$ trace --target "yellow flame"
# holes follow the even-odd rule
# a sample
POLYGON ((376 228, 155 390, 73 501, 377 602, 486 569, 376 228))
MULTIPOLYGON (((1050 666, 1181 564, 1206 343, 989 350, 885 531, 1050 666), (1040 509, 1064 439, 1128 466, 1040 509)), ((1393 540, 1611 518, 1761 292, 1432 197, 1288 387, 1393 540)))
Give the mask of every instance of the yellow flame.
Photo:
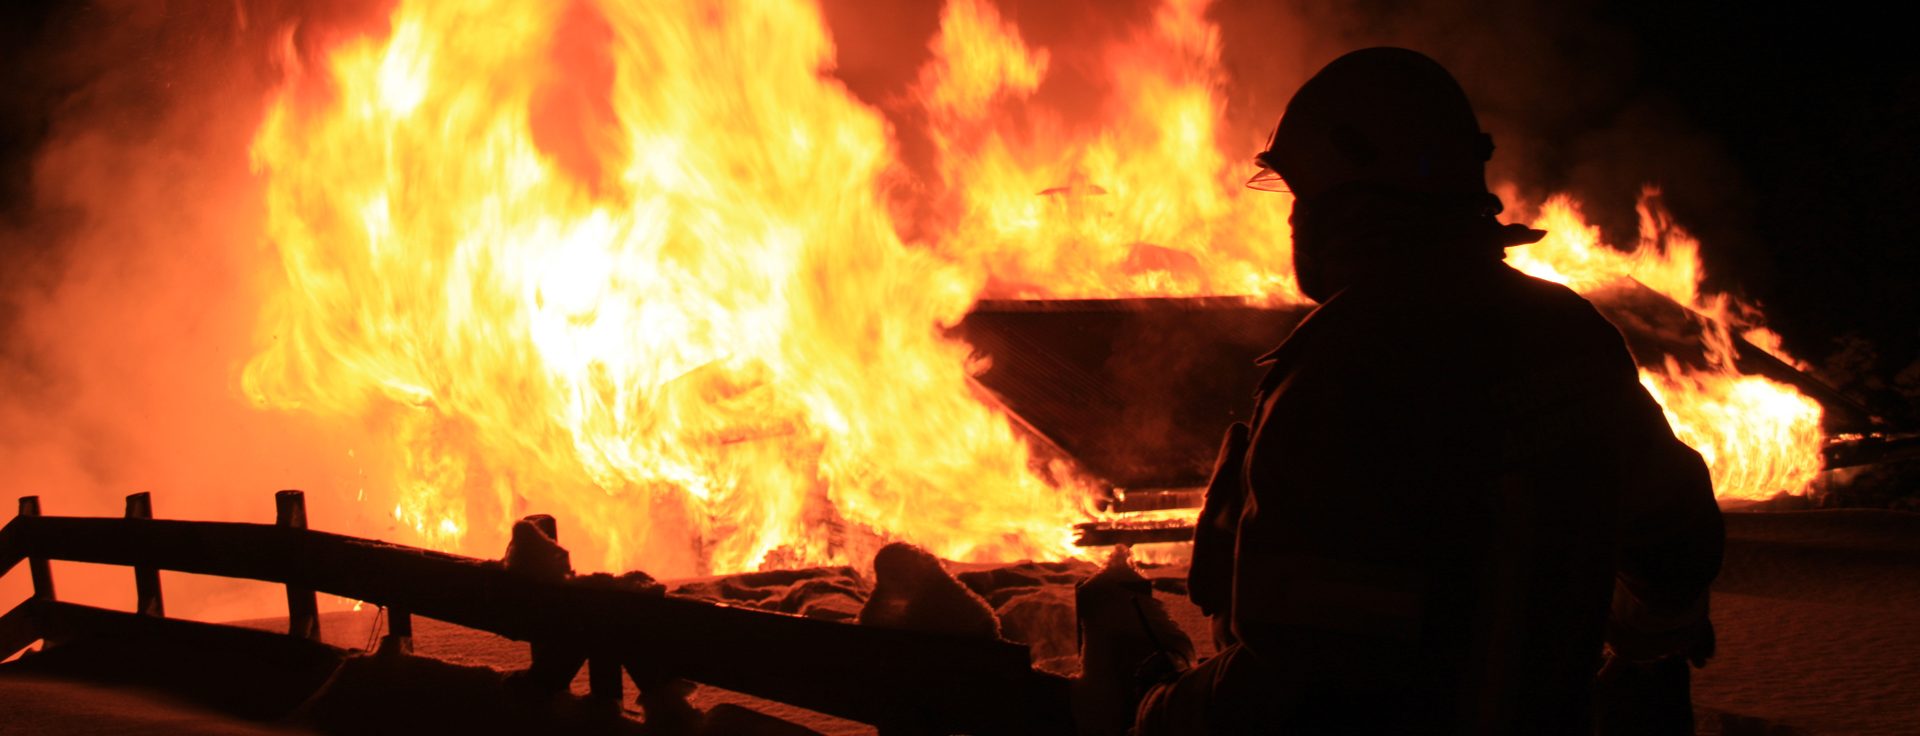
POLYGON ((1712 472, 1717 496, 1723 499, 1764 500, 1783 492, 1802 491, 1821 469, 1821 406, 1792 388, 1757 376, 1733 376, 1685 371, 1670 362, 1664 371, 1641 370, 1641 382, 1662 405, 1677 436, 1702 454, 1712 472))
POLYGON ((549 63, 563 4, 492 1, 401 3, 386 41, 360 40, 336 49, 324 77, 290 81, 257 136, 254 155, 267 183, 268 235, 282 258, 286 282, 262 326, 269 345, 247 367, 244 387, 259 404, 373 418, 400 450, 394 517, 423 538, 448 546, 497 551, 511 517, 533 511, 554 513, 587 531, 563 536, 587 562, 681 574, 863 559, 883 540, 905 537, 953 559, 1062 555, 1079 496, 1040 474, 1009 423, 969 394, 965 346, 942 340, 938 328, 964 315, 979 284, 969 272, 901 243, 877 192, 891 153, 881 118, 819 73, 833 58, 817 9, 797 1, 726 6, 608 3, 598 7, 612 69, 611 116, 587 138, 609 177, 584 182, 537 142, 530 104, 568 70, 549 63), (331 89, 324 106, 299 104, 331 89))
MULTIPOLYGON (((1204 17, 1207 1, 1162 2, 1149 27, 1107 49, 1100 69, 1113 92, 1091 123, 1032 99, 1049 66, 1045 50, 1033 50, 984 0, 951 0, 918 85, 939 159, 935 245, 942 254, 989 275, 986 295, 997 297, 1087 297, 1224 294, 1245 295, 1268 301, 1301 301, 1291 273, 1286 200, 1243 188, 1247 167, 1223 155, 1219 129, 1224 103, 1219 30, 1204 17)), ((1229 143, 1233 150, 1253 150, 1257 143, 1229 143)))
POLYGON ((1641 381, 1661 405, 1677 436, 1702 454, 1713 476, 1716 495, 1723 500, 1763 500, 1782 493, 1806 494, 1821 468, 1822 407, 1792 387, 1758 376, 1743 375, 1737 368, 1732 328, 1745 327, 1744 336, 1777 356, 1784 356, 1777 334, 1745 323, 1746 315, 1756 313, 1723 294, 1701 294, 1699 243, 1674 224, 1658 203, 1658 190, 1648 189, 1639 200, 1640 240, 1631 252, 1602 245, 1599 228, 1586 223, 1574 202, 1562 196, 1547 200, 1534 224, 1550 233, 1542 242, 1509 250, 1508 263, 1529 274, 1588 292, 1629 277, 1706 317, 1701 341, 1707 365, 1702 368, 1684 367, 1669 356, 1660 369, 1641 369, 1641 381))
MULTIPOLYGON (((375 498, 416 539, 477 554, 498 554, 511 520, 526 513, 555 513, 578 566, 644 567, 663 576, 866 560, 881 542, 906 538, 950 559, 1063 556, 1087 491, 1068 469, 1039 461, 1006 417, 972 393, 968 348, 940 337, 978 298, 1231 294, 1273 303, 1301 301, 1290 268, 1287 198, 1243 189, 1254 140, 1224 140, 1220 34, 1202 0, 1164 0, 1145 26, 1101 49, 1107 97, 1093 109, 1060 110, 1042 98, 1055 55, 1030 45, 986 0, 951 0, 912 91, 938 159, 907 224, 886 206, 901 167, 885 120, 825 74, 835 57, 818 8, 806 0, 730 4, 401 0, 386 37, 347 41, 321 67, 299 67, 274 99, 252 150, 266 187, 267 237, 283 266, 243 386, 258 405, 354 418, 388 439, 396 476, 375 498)), ((1513 252, 1515 266, 1587 290, 1628 275, 1720 321, 1713 371, 1672 366, 1645 376, 1683 438, 1707 454, 1725 497, 1802 489, 1818 463, 1818 407, 1787 388, 1733 372, 1727 325, 1752 326, 1730 299, 1700 295, 1697 246, 1648 203, 1639 250, 1609 250, 1568 200, 1542 208, 1549 241, 1513 252)))

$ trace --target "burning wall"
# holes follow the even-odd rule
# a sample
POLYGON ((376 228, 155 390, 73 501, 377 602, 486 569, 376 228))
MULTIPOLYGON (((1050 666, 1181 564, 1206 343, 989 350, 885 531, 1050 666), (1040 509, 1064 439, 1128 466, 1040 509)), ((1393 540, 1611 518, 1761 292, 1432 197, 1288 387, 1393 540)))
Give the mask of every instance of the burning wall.
MULTIPOLYGON (((1014 423, 972 386, 969 347, 941 336, 977 299, 1216 294, 1291 304, 1284 197, 1242 190, 1243 159, 1266 131, 1231 124, 1221 30, 1204 1, 1141 2, 1086 36, 1043 45, 986 0, 948 0, 903 93, 871 105, 833 76, 837 44, 819 7, 801 0, 750 4, 489 2, 398 2, 385 21, 320 20, 275 4, 236 3, 233 14, 180 19, 135 3, 111 8, 175 30, 224 28, 218 42, 182 40, 164 115, 112 128, 83 115, 41 159, 36 192, 88 213, 57 287, 29 306, 27 349, 43 374, 84 386, 51 410, 12 400, 7 450, 37 484, 125 490, 224 486, 193 510, 161 504, 160 514, 257 518, 224 500, 286 484, 313 490, 316 526, 494 554, 510 519, 528 511, 558 514, 583 568, 642 567, 663 575, 862 560, 882 541, 904 537, 957 560, 1063 555, 1091 490, 1071 466, 1035 455, 1014 423), (118 417, 129 410, 162 418, 171 441, 89 434, 88 426, 145 430, 118 417), (59 415, 53 438, 26 436, 42 414, 59 415)), ((1818 464, 1818 406, 1722 363, 1646 374, 1685 437, 1707 451, 1729 496, 1801 489, 1818 464), (1763 472, 1731 465, 1778 449, 1796 453, 1763 472)), ((1647 238, 1631 256, 1605 248, 1571 201, 1551 200, 1532 213, 1556 239, 1514 254, 1521 268, 1589 288, 1628 275, 1729 325, 1749 321, 1729 300, 1698 294, 1698 252, 1649 202, 1647 238)))

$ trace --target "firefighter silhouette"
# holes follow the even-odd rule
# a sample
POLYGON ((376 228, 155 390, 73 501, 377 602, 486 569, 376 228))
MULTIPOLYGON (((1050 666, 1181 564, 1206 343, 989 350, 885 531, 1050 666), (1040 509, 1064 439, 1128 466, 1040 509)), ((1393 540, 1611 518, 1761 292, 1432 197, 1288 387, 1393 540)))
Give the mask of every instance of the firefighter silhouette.
POLYGON ((1291 100, 1249 186, 1292 193, 1293 258, 1302 291, 1321 305, 1271 354, 1251 425, 1229 430, 1196 536, 1190 587, 1193 600, 1215 621, 1221 654, 1145 689, 1135 727, 1142 736, 1173 733, 1691 733, 1687 667, 1712 653, 1706 589, 1719 570, 1724 529, 1700 455, 1675 439, 1614 327, 1570 289, 1523 275, 1502 263, 1504 248, 1538 240, 1545 233, 1498 221, 1502 202, 1486 190, 1484 167, 1494 151, 1459 84, 1434 60, 1408 49, 1374 48, 1346 54, 1313 76, 1291 100))

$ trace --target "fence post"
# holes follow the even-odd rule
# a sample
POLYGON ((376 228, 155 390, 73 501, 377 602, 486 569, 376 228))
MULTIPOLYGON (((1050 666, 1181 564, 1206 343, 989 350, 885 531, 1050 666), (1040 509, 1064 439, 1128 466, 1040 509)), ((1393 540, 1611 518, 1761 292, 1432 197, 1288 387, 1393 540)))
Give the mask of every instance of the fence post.
MULTIPOLYGON (((590 699, 617 704, 622 699, 624 692, 621 663, 618 657, 602 653, 588 656, 587 663, 590 699)), ((541 514, 525 517, 557 544, 557 522, 554 516, 541 514)), ((537 661, 544 655, 550 661, 560 661, 578 657, 577 653, 570 651, 563 653, 554 652, 552 646, 548 645, 543 648, 536 645, 533 655, 537 661)), ((577 672, 579 665, 574 663, 572 671, 577 672)))
MULTIPOLYGON (((134 571, 136 590, 136 613, 157 617, 164 617, 164 608, 158 568, 135 566, 134 571)), ((150 493, 140 492, 126 496, 125 519, 153 519, 152 505, 150 493)))
MULTIPOLYGON (((289 634, 317 641, 321 638, 314 590, 287 585, 289 634)), ((298 490, 283 490, 276 493, 276 524, 281 527, 303 530, 307 528, 307 518, 303 492, 298 490)))
POLYGON ((381 654, 409 654, 413 651, 411 613, 405 609, 390 607, 387 610, 387 633, 381 640, 377 651, 381 654))
MULTIPOLYGON (((55 600, 55 592, 49 560, 43 558, 29 556, 28 560, 33 591, 33 598, 37 600, 50 601, 55 600)), ((18 515, 22 517, 37 517, 42 515, 39 496, 24 496, 19 498, 18 515)))
MULTIPOLYGON (((557 543, 557 521, 550 515, 540 514, 525 517, 516 523, 504 562, 507 570, 531 579, 556 582, 565 579, 571 573, 570 554, 557 543)), ((530 645, 531 662, 528 668, 515 677, 542 694, 565 692, 588 658, 586 653, 572 646, 555 642, 532 641, 530 645)))
POLYGON ((603 652, 589 656, 588 664, 589 684, 589 699, 616 704, 623 700, 624 688, 621 659, 603 652))
POLYGON ((523 520, 531 523, 557 544, 558 539, 557 530, 557 519, 550 514, 536 514, 527 516, 523 520))

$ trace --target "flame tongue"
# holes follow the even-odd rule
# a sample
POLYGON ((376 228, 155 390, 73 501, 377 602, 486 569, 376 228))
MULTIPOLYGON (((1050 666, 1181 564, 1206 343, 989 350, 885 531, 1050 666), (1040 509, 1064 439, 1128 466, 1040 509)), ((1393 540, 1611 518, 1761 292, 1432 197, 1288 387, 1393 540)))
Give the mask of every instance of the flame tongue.
MULTIPOLYGON (((253 144, 266 189, 267 233, 284 269, 243 384, 255 403, 362 420, 393 454, 392 516, 427 542, 487 555, 499 550, 510 519, 535 510, 565 517, 578 563, 675 575, 867 560, 882 542, 903 538, 951 560, 1065 555, 1085 490, 1060 468, 1040 468, 1005 416, 975 399, 968 382, 968 349, 938 336, 980 296, 1062 297, 1227 294, 1298 301, 1289 265, 1286 197, 1248 192, 1222 150, 1253 150, 1258 141, 1221 141, 1220 37, 1201 0, 1165 0, 1134 34, 1099 47, 1109 98, 1091 110, 1058 110, 1042 98, 1054 52, 1031 47, 985 0, 949 0, 914 93, 938 156, 910 225, 931 242, 906 245, 884 199, 900 175, 886 120, 822 74, 835 57, 817 6, 803 0, 732 4, 401 0, 386 38, 350 41, 280 90, 253 144)), ((1682 437, 1707 455, 1725 498, 1803 490, 1819 466, 1819 407, 1786 387, 1737 375, 1729 356, 1710 365, 1644 373, 1682 437)), ((1629 275, 1724 325, 1740 323, 1730 300, 1699 295, 1697 247, 1648 206, 1646 243, 1631 255, 1603 248, 1569 201, 1553 200, 1542 210, 1549 241, 1513 252, 1516 267, 1586 290, 1629 275)))
POLYGON ((1130 36, 1096 48, 1097 84, 1112 91, 1095 112, 1036 97, 1054 63, 1048 51, 1031 49, 985 0, 949 0, 917 88, 930 122, 929 134, 937 150, 942 211, 936 241, 942 254, 990 274, 989 297, 1097 297, 1228 294, 1295 303, 1302 301, 1290 271, 1286 200, 1241 187, 1248 173, 1221 150, 1255 150, 1258 141, 1222 141, 1219 127, 1225 105, 1219 29, 1205 17, 1208 0, 1169 0, 1158 4, 1148 22, 1130 36))
POLYGON ((949 558, 1055 555, 1064 548, 1074 502, 1030 471, 1028 453, 1003 418, 969 398, 963 347, 941 341, 935 326, 956 320, 970 304, 978 278, 901 243, 876 193, 891 155, 882 119, 816 72, 832 61, 818 13, 802 2, 755 3, 720 12, 692 4, 606 4, 600 11, 612 109, 558 126, 592 157, 556 155, 529 111, 569 69, 555 65, 552 37, 570 18, 545 3, 402 3, 387 42, 358 41, 336 50, 324 77, 290 82, 256 138, 255 156, 268 184, 269 230, 288 279, 263 328, 276 337, 246 370, 247 392, 260 404, 376 418, 401 453, 395 517, 442 544, 491 550, 499 540, 467 540, 528 509, 560 513, 589 528, 573 543, 609 566, 643 564, 667 574, 860 559, 884 537, 905 536, 949 558), (295 103, 329 84, 334 97, 315 109, 295 103))
MULTIPOLYGON (((1723 500, 1760 501, 1782 493, 1805 493, 1821 469, 1822 406, 1791 387, 1759 376, 1744 375, 1735 367, 1736 355, 1731 329, 1743 323, 1741 307, 1725 295, 1702 295, 1697 287, 1702 277, 1698 243, 1672 223, 1658 204, 1658 190, 1648 189, 1639 200, 1640 241, 1632 252, 1602 246, 1598 228, 1585 223, 1571 199, 1549 199, 1535 225, 1550 233, 1542 242, 1509 250, 1508 264, 1537 277, 1563 283, 1584 292, 1599 289, 1620 278, 1631 278, 1704 316, 1704 366, 1686 368, 1669 356, 1661 368, 1640 370, 1641 382, 1660 403, 1677 436, 1701 453, 1712 473, 1716 495, 1723 500)), ((1765 343, 1778 344, 1778 336, 1754 326, 1748 334, 1765 343)))

